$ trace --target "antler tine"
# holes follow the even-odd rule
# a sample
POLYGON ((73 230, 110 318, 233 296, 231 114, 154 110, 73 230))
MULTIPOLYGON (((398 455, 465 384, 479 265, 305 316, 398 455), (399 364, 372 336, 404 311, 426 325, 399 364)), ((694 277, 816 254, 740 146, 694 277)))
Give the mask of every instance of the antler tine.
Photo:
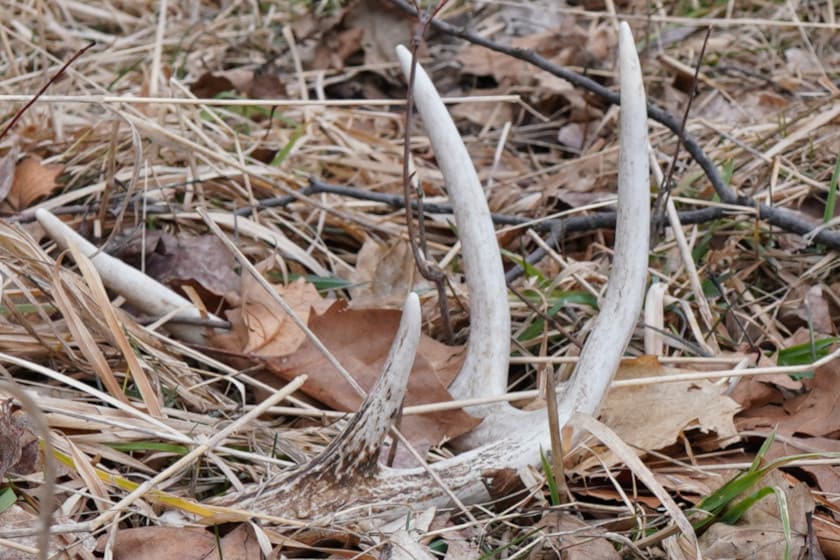
POLYGON ((641 69, 631 30, 627 22, 621 22, 619 28, 619 63, 621 106, 619 120, 620 150, 618 176, 618 210, 613 263, 607 290, 598 315, 583 349, 566 393, 560 400, 558 409, 561 419, 576 412, 596 413, 607 390, 632 335, 642 307, 647 276, 650 232, 650 202, 647 115, 645 92, 641 69))
POLYGON ((287 516, 289 511, 302 518, 331 518, 349 504, 373 504, 381 500, 378 460, 383 441, 401 407, 420 338, 422 316, 418 296, 410 292, 404 305, 401 321, 382 374, 363 402, 359 412, 353 416, 339 435, 317 456, 279 480, 271 483, 269 487, 244 496, 226 496, 219 503, 229 502, 267 512, 280 511, 287 516))
MULTIPOLYGON (((449 388, 455 398, 473 398, 500 395, 506 390, 510 349, 510 315, 501 257, 485 196, 470 157, 457 129, 428 75, 418 63, 415 74, 413 97, 430 139, 438 164, 445 179, 462 243, 463 260, 470 300, 470 334, 466 357, 462 368, 449 388)), ((411 52, 400 44, 396 50, 404 75, 409 77, 412 61, 411 52)), ((484 416, 477 406, 467 412, 484 416)))
MULTIPOLYGON (((48 234, 63 250, 67 250, 72 242, 86 256, 90 259, 105 285, 122 296, 130 303, 152 316, 164 316, 174 312, 174 317, 185 319, 202 319, 207 317, 191 302, 138 270, 111 256, 95 246, 46 209, 40 208, 35 211, 35 218, 48 234)), ((181 339, 198 344, 206 344, 205 329, 173 323, 166 327, 181 339)), ((216 316, 209 315, 209 318, 219 320, 216 316)))

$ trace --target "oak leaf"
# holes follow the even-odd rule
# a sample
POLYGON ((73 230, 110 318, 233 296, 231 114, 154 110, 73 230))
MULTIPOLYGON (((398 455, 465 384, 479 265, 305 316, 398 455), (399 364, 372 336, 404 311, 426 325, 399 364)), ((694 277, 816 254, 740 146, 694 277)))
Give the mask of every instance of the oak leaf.
POLYGON ((11 188, 6 199, 14 209, 19 210, 27 208, 36 200, 51 193, 58 186, 57 179, 64 169, 62 165, 44 165, 40 157, 34 156, 25 159, 18 163, 15 169, 15 173, 11 188))

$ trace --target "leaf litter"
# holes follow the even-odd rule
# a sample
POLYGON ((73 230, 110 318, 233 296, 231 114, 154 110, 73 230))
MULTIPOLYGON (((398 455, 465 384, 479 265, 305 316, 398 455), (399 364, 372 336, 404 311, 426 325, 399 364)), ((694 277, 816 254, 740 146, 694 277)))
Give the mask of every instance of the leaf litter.
MULTIPOLYGON (((399 98, 405 93, 392 69, 392 43, 407 40, 413 22, 377 2, 353 2, 334 11, 256 14, 242 8, 207 13, 204 23, 226 34, 208 33, 181 11, 167 13, 157 61, 147 48, 158 23, 156 10, 95 3, 65 12, 21 10, 7 36, 5 91, 28 94, 40 88, 49 53, 66 56, 92 31, 105 37, 50 93, 73 94, 106 88, 116 95, 134 96, 153 89, 166 97, 184 97, 183 83, 200 97, 242 96, 257 101, 246 108, 187 105, 36 104, 0 146, 0 188, 8 219, 0 227, 0 264, 3 280, 0 350, 48 367, 62 378, 7 364, 14 381, 41 395, 58 451, 76 460, 61 471, 56 523, 77 524, 118 503, 130 490, 99 477, 103 471, 129 479, 157 472, 264 395, 267 379, 278 385, 304 371, 312 377, 294 401, 261 418, 164 487, 173 498, 202 500, 237 482, 259 481, 322 450, 361 400, 210 237, 193 212, 196 201, 211 201, 250 258, 287 277, 344 278, 354 284, 323 296, 308 281, 294 280, 275 286, 366 389, 376 379, 398 320, 397 304, 409 289, 423 294, 427 328, 405 406, 452 401, 446 389, 460 362, 461 346, 443 346, 434 297, 416 277, 404 240, 404 217, 381 205, 325 193, 278 207, 255 206, 256 201, 303 188, 308 175, 391 194, 400 192, 401 115, 375 107, 279 107, 258 103, 260 97, 399 98), (40 203, 65 209, 62 217, 100 245, 118 223, 130 239, 128 260, 144 265, 148 273, 226 316, 232 329, 214 348, 188 348, 152 332, 117 301, 106 302, 19 213, 40 203), (20 35, 23 28, 40 30, 49 52, 20 35), (139 366, 151 379, 142 396, 133 374, 139 366), (162 403, 162 417, 147 416, 144 401, 162 403), (250 206, 257 212, 237 222, 230 213, 250 206), (292 25, 292 46, 275 25, 292 25), (136 110, 159 109, 156 123, 136 110), (255 157, 258 149, 272 150, 271 159, 255 157), (126 340, 114 337, 114 316, 126 340)), ((796 538, 808 534, 807 516, 828 557, 840 514, 829 496, 837 492, 836 366, 830 363, 802 380, 785 375, 745 377, 738 382, 693 381, 615 388, 601 418, 629 444, 685 508, 719 488, 734 465, 749 462, 771 430, 778 434, 765 459, 817 452, 828 464, 801 464, 763 482, 784 489, 796 538)), ((720 167, 731 169, 731 185, 820 220, 840 146, 836 118, 815 126, 838 76, 837 31, 812 26, 827 17, 816 8, 799 8, 800 29, 778 25, 791 15, 775 5, 733 5, 732 18, 752 18, 742 32, 723 25, 713 35, 688 128, 720 167)), ((448 95, 520 94, 523 103, 463 102, 455 114, 483 181, 492 177, 492 210, 532 218, 560 212, 587 213, 587 204, 610 202, 617 158, 614 114, 564 81, 488 51, 432 36, 421 55, 435 61, 435 79, 448 95)), ((839 285, 835 255, 735 213, 715 222, 685 226, 715 320, 701 333, 730 354, 703 359, 676 343, 657 361, 642 357, 632 375, 647 377, 729 367, 761 350, 760 365, 771 365, 790 348, 836 335, 839 285)), ((531 48, 613 86, 611 20, 544 10, 523 14, 521 6, 486 6, 480 12, 454 7, 445 16, 483 30, 495 40, 531 48)), ((606 544, 594 521, 608 517, 609 528, 632 540, 650 529, 660 500, 635 489, 632 475, 611 454, 596 447, 597 459, 578 450, 568 485, 580 504, 572 521, 599 546, 606 544)), ((110 545, 104 533, 73 533, 53 539, 70 556, 93 557, 93 538, 125 558, 164 557, 217 548, 216 537, 205 529, 168 529, 194 520, 172 517, 151 493, 127 508, 110 545)), ((533 490, 457 533, 478 554, 511 551, 578 554, 561 536, 538 471, 510 475, 533 490)), ((525 285, 540 293, 549 312, 559 292, 598 293, 608 272, 611 231, 567 234, 556 254, 538 264, 548 283, 525 285)), ((680 115, 691 87, 677 61, 690 67, 699 48, 695 19, 673 26, 655 16, 653 31, 639 46, 666 51, 644 61, 650 97, 680 115)), ((226 557, 256 557, 255 540, 291 555, 378 555, 375 531, 336 525, 329 535, 280 527, 224 548, 226 557)), ((770 495, 735 527, 717 523, 704 535, 704 558, 756 553, 780 558, 779 509, 770 495)), ((531 333, 519 341, 511 389, 536 388, 540 360, 574 355, 574 345, 552 328, 528 329, 540 316, 512 298, 515 333, 531 333)), ((681 342, 692 342, 689 311, 698 305, 670 239, 653 248, 651 267, 670 287, 662 325, 681 342)), ((400 427, 430 460, 452 452, 441 443, 471 429, 475 422, 458 408, 450 412, 405 416, 400 427)), ((448 259, 453 319, 463 343, 468 304, 449 216, 430 216, 428 233, 433 259, 448 259)), ((682 210, 709 203, 709 188, 690 160, 680 155, 674 197, 682 210)), ((22 498, 2 512, 2 526, 35 526, 37 480, 21 472, 11 477, 22 498)), ((423 190, 432 198, 444 192, 422 131, 411 143, 423 190)), ((582 338, 596 310, 585 305, 561 304, 554 317, 582 338)), ((12 458, 32 448, 21 409, 3 419, 12 458)), ((533 237, 509 230, 498 238, 513 255, 532 249, 533 237)), ((653 127, 651 140, 657 159, 665 166, 675 140, 653 127)), ((434 512, 440 531, 463 525, 456 513, 434 512)), ((671 545, 653 543, 645 552, 663 554, 671 545)), ((638 335, 627 353, 643 355, 638 335)), ((638 12, 638 7, 619 4, 620 14, 638 12)), ((697 17, 717 14, 701 6, 697 17)), ((432 533, 422 544, 438 546, 432 533)))

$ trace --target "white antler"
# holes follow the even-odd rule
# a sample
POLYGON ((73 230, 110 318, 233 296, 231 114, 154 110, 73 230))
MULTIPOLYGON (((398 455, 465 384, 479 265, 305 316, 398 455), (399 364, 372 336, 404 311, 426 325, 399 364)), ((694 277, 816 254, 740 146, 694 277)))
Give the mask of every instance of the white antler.
MULTIPOLYGON (((615 254, 610 282, 599 315, 583 350, 570 385, 558 402, 559 419, 562 425, 577 411, 593 414, 597 411, 632 333, 642 304, 646 277, 649 230, 649 184, 648 179, 646 103, 640 68, 629 26, 620 26, 619 40, 622 107, 620 118, 619 198, 615 254)), ((469 156, 428 75, 418 66, 415 77, 414 98, 427 129, 439 164, 446 180, 462 243, 467 281, 470 290, 471 328, 467 359, 451 388, 457 399, 503 394, 507 383, 510 319, 500 257, 485 199, 469 156)), ((515 432, 544 430, 543 411, 523 412, 505 403, 470 408, 469 413, 484 417, 482 424, 458 441, 459 447, 473 448, 497 440, 515 432)), ((411 56, 407 49, 399 46, 397 51, 405 76, 410 72, 411 56)), ((542 446, 549 448, 547 439, 542 446)))
MULTIPOLYGON (((469 292, 470 322, 470 335, 464 364, 450 387, 451 394, 458 399, 476 398, 499 395, 506 392, 510 349, 510 315, 501 256, 486 199, 471 159, 454 123, 430 79, 422 67, 417 64, 413 92, 414 101, 425 125, 438 163, 445 180, 462 244, 463 263, 469 292)), ((413 58, 409 50, 401 45, 396 50, 404 74, 408 80, 413 58)), ((467 412, 478 415, 483 415, 477 406, 467 412)))
MULTIPOLYGON (((465 452, 426 468, 396 470, 382 467, 377 460, 385 434, 402 401, 420 330, 420 307, 416 296, 411 294, 406 302, 402 320, 383 374, 347 427, 318 457, 245 496, 231 496, 226 501, 279 517, 295 516, 325 523, 378 511, 389 517, 400 516, 408 510, 449 503, 453 494, 464 503, 486 500, 485 478, 500 469, 539 464, 539 449, 550 449, 550 435, 545 411, 522 412, 505 403, 471 408, 470 412, 483 418, 481 425, 458 442, 465 452)), ((646 278, 649 230, 649 199, 646 110, 641 72, 629 26, 622 22, 619 31, 619 59, 621 91, 619 184, 618 216, 613 268, 604 300, 568 388, 558 399, 559 422, 564 425, 575 412, 596 413, 636 325, 642 303, 646 278)), ((486 203, 468 154, 453 123, 426 73, 418 66, 413 93, 448 187, 462 243, 465 271, 470 292, 471 330, 466 361, 451 389, 458 398, 494 396, 504 393, 507 385, 510 323, 507 296, 499 251, 486 203)), ((407 76, 411 60, 407 50, 400 47, 397 53, 407 76)))
MULTIPOLYGON (((204 314, 193 304, 167 287, 155 281, 140 271, 109 255, 92 244, 47 210, 37 209, 34 216, 50 237, 65 251, 72 243, 91 261, 102 279, 104 285, 125 298, 128 302, 152 316, 160 317, 172 314, 174 318, 185 319, 219 319, 215 316, 204 314)), ((173 323, 167 327, 181 339, 198 344, 206 344, 204 333, 205 329, 194 326, 173 323)))
MULTIPOLYGON (((571 384, 558 400, 560 424, 565 424, 575 412, 596 414, 635 326, 643 301, 647 267, 649 228, 649 197, 646 107, 641 71, 629 26, 622 22, 619 37, 622 108, 620 116, 621 154, 619 164, 619 205, 613 268, 600 314, 585 345, 571 384)), ((471 161, 453 123, 426 73, 419 66, 415 73, 414 98, 427 129, 450 194, 461 239, 470 296, 471 329, 467 360, 452 387, 458 397, 492 396, 506 391, 510 321, 500 257, 488 210, 471 161)), ((485 418, 480 426, 461 440, 462 446, 476 447, 455 457, 430 465, 440 481, 464 503, 487 499, 484 477, 498 469, 538 465, 540 449, 550 449, 550 435, 545 410, 523 412, 505 403, 472 408, 485 418)), ((392 470, 380 466, 351 492, 321 493, 320 514, 335 520, 336 511, 350 511, 357 505, 408 503, 414 509, 450 502, 449 496, 423 468, 392 470)), ((284 512, 288 485, 281 483, 255 500, 251 506, 278 514, 284 512)), ((397 47, 404 73, 408 76, 412 57, 405 48, 397 47)), ((389 395, 381 393, 382 388, 372 391, 366 403, 390 403, 389 395)), ((332 446, 325 452, 347 456, 342 447, 332 446)), ((403 512, 391 510, 393 516, 403 512)))

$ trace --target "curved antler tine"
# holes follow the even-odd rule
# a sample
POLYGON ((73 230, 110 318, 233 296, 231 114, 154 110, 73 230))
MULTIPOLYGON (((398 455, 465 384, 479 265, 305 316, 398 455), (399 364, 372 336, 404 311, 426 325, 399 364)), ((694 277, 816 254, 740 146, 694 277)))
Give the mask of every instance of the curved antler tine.
MULTIPOLYGON (((207 318, 194 304, 140 271, 100 250, 47 210, 38 208, 35 213, 35 217, 53 241, 66 251, 72 242, 83 254, 89 258, 102 279, 104 285, 125 298, 128 302, 152 316, 165 316, 175 311, 174 317, 185 319, 200 319, 207 318)), ((166 327, 183 340, 198 344, 207 344, 203 329, 188 325, 171 324, 166 327)), ((212 319, 219 319, 211 315, 212 319)))
MULTIPOLYGON (((461 138, 433 83, 421 66, 417 64, 414 78, 413 97, 419 113, 422 118, 447 186, 461 240, 465 274, 470 296, 470 333, 466 358, 462 368, 449 388, 455 398, 472 398, 499 395, 506 391, 510 348, 510 318, 506 287, 500 253, 488 206, 473 164, 461 138)), ((413 57, 409 50, 400 45, 396 50, 404 73, 408 80, 413 57)), ((472 408, 471 413, 483 415, 477 406, 472 408)))
POLYGON ((569 418, 573 412, 596 413, 607 390, 635 328, 644 298, 647 274, 650 231, 650 195, 646 101, 642 73, 631 30, 627 22, 621 22, 619 29, 619 63, 621 106, 619 120, 620 150, 618 176, 618 209, 613 264, 609 282, 600 312, 594 323, 568 387, 558 406, 559 416, 569 418))
POLYGON ((367 469, 375 466, 380 446, 400 411, 407 387, 408 377, 413 365, 420 339, 422 314, 418 296, 411 291, 404 304, 403 312, 399 327, 391 346, 382 374, 361 405, 360 409, 340 435, 334 439, 321 456, 326 457, 333 455, 344 456, 346 464, 353 463, 367 469))

